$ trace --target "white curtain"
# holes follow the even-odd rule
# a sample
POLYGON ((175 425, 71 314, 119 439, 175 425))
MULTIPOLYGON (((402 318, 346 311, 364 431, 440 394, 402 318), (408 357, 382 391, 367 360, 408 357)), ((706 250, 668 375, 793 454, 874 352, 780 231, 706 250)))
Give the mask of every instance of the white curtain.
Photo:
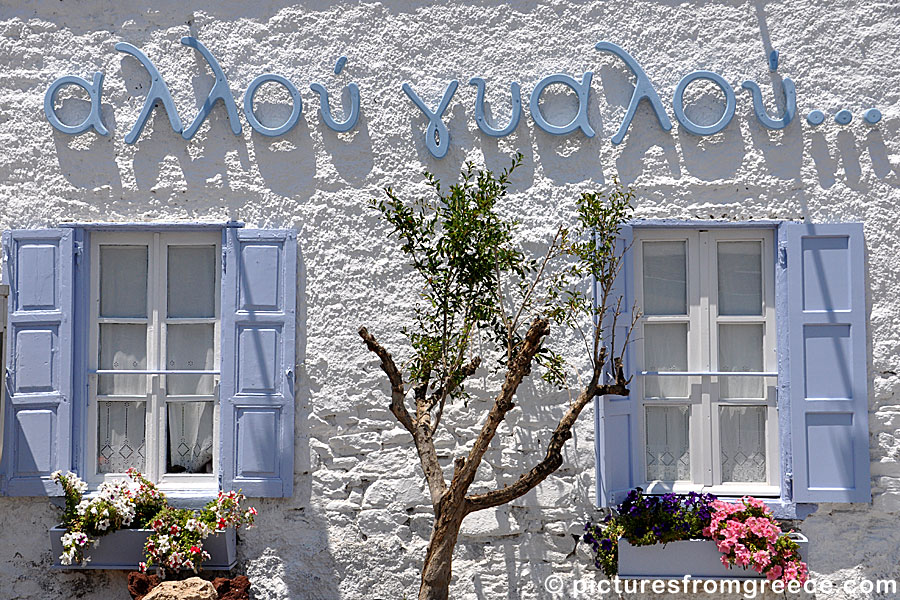
POLYGON ((766 482, 766 445, 765 440, 766 418, 766 406, 722 406, 720 410, 720 428, 722 476, 724 482, 766 482))
POLYGON ((646 421, 646 459, 648 480, 673 481, 691 480, 689 440, 690 436, 689 422, 690 408, 684 404, 676 406, 647 406, 645 415, 646 421))
POLYGON ((213 425, 213 417, 214 407, 212 402, 170 402, 167 407, 168 419, 168 464, 167 471, 171 473, 212 473, 213 425))
POLYGON ((145 426, 146 402, 110 401, 100 401, 98 405, 98 444, 97 465, 99 473, 124 473, 130 466, 144 471, 145 443, 145 426))

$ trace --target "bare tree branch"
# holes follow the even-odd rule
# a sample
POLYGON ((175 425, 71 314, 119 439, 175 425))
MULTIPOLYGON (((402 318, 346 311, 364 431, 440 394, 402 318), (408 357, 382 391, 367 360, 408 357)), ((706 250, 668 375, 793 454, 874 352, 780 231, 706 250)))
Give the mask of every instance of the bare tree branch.
POLYGON ((397 368, 390 353, 369 333, 365 327, 360 327, 359 333, 370 351, 376 354, 381 360, 381 368, 386 373, 391 384, 392 396, 390 410, 405 428, 412 434, 429 489, 433 505, 436 509, 447 490, 447 485, 440 465, 438 461, 429 423, 426 418, 421 422, 414 423, 404 403, 405 390, 401 374, 397 368))
POLYGON ((392 356, 375 338, 365 327, 360 327, 358 332, 369 350, 377 355, 381 360, 381 367, 390 381, 392 397, 390 409, 397 419, 410 433, 414 433, 414 424, 404 403, 406 393, 402 377, 393 360, 392 356))
POLYGON ((532 360, 540 348, 543 338, 549 332, 549 322, 544 318, 537 318, 529 327, 519 352, 508 366, 508 371, 500 392, 496 398, 487 418, 464 463, 451 483, 451 494, 456 495, 464 495, 474 479, 478 467, 494 436, 499 425, 507 414, 514 406, 512 399, 523 378, 530 373, 532 360))
POLYGON ((616 383, 606 385, 598 385, 601 372, 600 368, 594 369, 592 378, 588 385, 584 387, 576 400, 568 409, 557 426, 548 445, 547 453, 542 461, 520 477, 513 485, 487 492, 466 497, 466 512, 472 512, 502 505, 526 494, 559 468, 563 463, 562 449, 566 441, 572 437, 571 429, 585 406, 597 396, 608 395, 629 395, 620 359, 616 359, 616 383))

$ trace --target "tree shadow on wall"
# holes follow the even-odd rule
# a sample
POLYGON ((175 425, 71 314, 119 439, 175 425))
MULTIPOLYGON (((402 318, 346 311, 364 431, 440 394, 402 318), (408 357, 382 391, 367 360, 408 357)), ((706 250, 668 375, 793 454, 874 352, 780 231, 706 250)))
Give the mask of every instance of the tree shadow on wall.
MULTIPOLYGON (((590 405, 581 413, 571 438, 563 448, 563 464, 555 473, 526 495, 496 509, 496 517, 501 529, 487 540, 461 538, 459 550, 485 566, 473 580, 475 597, 481 600, 510 599, 545 596, 545 579, 559 570, 560 557, 571 553, 576 544, 569 531, 573 522, 594 512, 593 497, 594 470, 593 447, 586 448, 580 434, 594 426, 590 405), (558 495, 538 493, 548 486, 561 486, 564 492, 558 495), (548 531, 544 526, 549 523, 563 526, 563 530, 548 531)), ((483 460, 492 466, 493 482, 480 482, 480 487, 471 492, 499 489, 511 484, 544 458, 549 435, 571 402, 569 391, 557 391, 534 373, 519 386, 516 396, 517 408, 509 413, 483 460)), ((456 578, 451 589, 465 589, 466 584, 456 578)))
POLYGON ((252 499, 259 511, 256 528, 240 532, 239 559, 243 572, 252 579, 251 598, 287 598, 301 600, 340 600, 338 565, 331 550, 328 529, 329 518, 312 501, 312 468, 309 425, 312 399, 321 389, 321 384, 311 378, 306 368, 308 336, 307 326, 308 311, 306 266, 302 251, 298 255, 297 321, 294 444, 294 480, 293 497, 287 498, 252 499))

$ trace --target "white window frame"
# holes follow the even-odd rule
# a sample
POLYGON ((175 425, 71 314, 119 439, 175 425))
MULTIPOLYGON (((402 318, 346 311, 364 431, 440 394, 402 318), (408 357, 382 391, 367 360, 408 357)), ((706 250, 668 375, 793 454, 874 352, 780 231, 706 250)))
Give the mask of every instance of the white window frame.
MULTIPOLYGON (((719 397, 719 377, 714 375, 681 375, 688 379, 689 395, 687 399, 644 399, 646 375, 634 378, 639 405, 637 422, 639 446, 634 467, 640 485, 649 493, 668 493, 708 492, 723 496, 749 495, 775 497, 780 495, 781 468, 776 388, 777 377, 765 376, 765 400, 724 400, 719 397), (719 444, 719 406, 766 406, 766 443, 767 481, 758 483, 722 483, 719 444), (689 405, 691 481, 648 481, 646 463, 646 406, 671 406, 689 405)), ((696 229, 688 228, 634 228, 634 286, 638 307, 643 306, 643 243, 647 241, 684 241, 686 245, 687 316, 642 316, 637 325, 635 348, 639 374, 644 373, 644 325, 648 323, 688 323, 687 353, 689 373, 718 373, 717 325, 721 323, 764 323, 763 354, 763 372, 776 372, 775 274, 774 233, 773 229, 725 228, 696 229), (762 283, 763 311, 761 316, 718 316, 717 245, 719 241, 760 241, 762 245, 762 283)))
MULTIPOLYGON (((97 468, 98 370, 99 365, 100 245, 148 246, 147 371, 165 371, 165 354, 166 326, 170 323, 214 323, 214 370, 218 372, 221 361, 221 232, 133 232, 95 232, 91 234, 88 374, 89 392, 87 423, 86 480, 92 488, 105 481, 120 478, 122 473, 99 473, 97 468), (215 246, 215 313, 213 318, 167 318, 167 262, 168 246, 190 246, 215 246)), ((166 374, 154 373, 145 375, 149 378, 145 427, 145 461, 144 474, 164 492, 195 491, 217 491, 220 468, 219 445, 219 374, 215 375, 214 396, 167 396, 166 391, 166 374), (174 401, 207 401, 213 400, 213 473, 185 474, 165 473, 167 440, 166 403, 174 401)), ((119 322, 127 319, 110 318, 109 321, 119 322)))

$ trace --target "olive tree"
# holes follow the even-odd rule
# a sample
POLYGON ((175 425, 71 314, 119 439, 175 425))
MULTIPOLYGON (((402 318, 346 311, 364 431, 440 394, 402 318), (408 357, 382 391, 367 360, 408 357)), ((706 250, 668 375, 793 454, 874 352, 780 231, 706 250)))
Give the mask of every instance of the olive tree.
POLYGON ((609 394, 627 395, 629 381, 623 373, 622 356, 638 312, 624 310, 614 284, 627 250, 617 240, 622 224, 631 215, 633 192, 615 183, 610 192, 584 193, 577 200, 577 217, 570 226, 561 225, 540 254, 530 254, 516 238, 517 222, 502 215, 497 203, 507 195, 511 175, 523 160, 520 153, 498 174, 466 163, 459 181, 447 188, 432 174, 425 172, 428 196, 408 201, 390 187, 372 204, 389 226, 419 285, 414 314, 400 327, 409 344, 403 351, 411 357, 401 365, 365 326, 358 331, 368 350, 377 355, 390 386, 390 412, 411 435, 430 494, 435 517, 421 576, 419 600, 448 599, 453 552, 464 517, 473 512, 502 505, 526 494, 562 465, 562 450, 580 413, 596 397, 609 394), (481 493, 469 493, 478 469, 502 421, 515 406, 517 388, 536 366, 548 383, 565 388, 574 380, 578 389, 549 438, 545 455, 510 485, 481 493), (433 440, 448 404, 466 397, 466 380, 489 362, 498 372, 499 388, 489 393, 494 399, 466 456, 457 456, 449 482, 439 461, 433 440), (583 342, 587 360, 581 374, 547 343, 552 327, 573 329, 583 342), (625 339, 615 340, 615 331, 625 331, 625 339), (616 323, 625 313, 630 315, 628 323, 616 323))

